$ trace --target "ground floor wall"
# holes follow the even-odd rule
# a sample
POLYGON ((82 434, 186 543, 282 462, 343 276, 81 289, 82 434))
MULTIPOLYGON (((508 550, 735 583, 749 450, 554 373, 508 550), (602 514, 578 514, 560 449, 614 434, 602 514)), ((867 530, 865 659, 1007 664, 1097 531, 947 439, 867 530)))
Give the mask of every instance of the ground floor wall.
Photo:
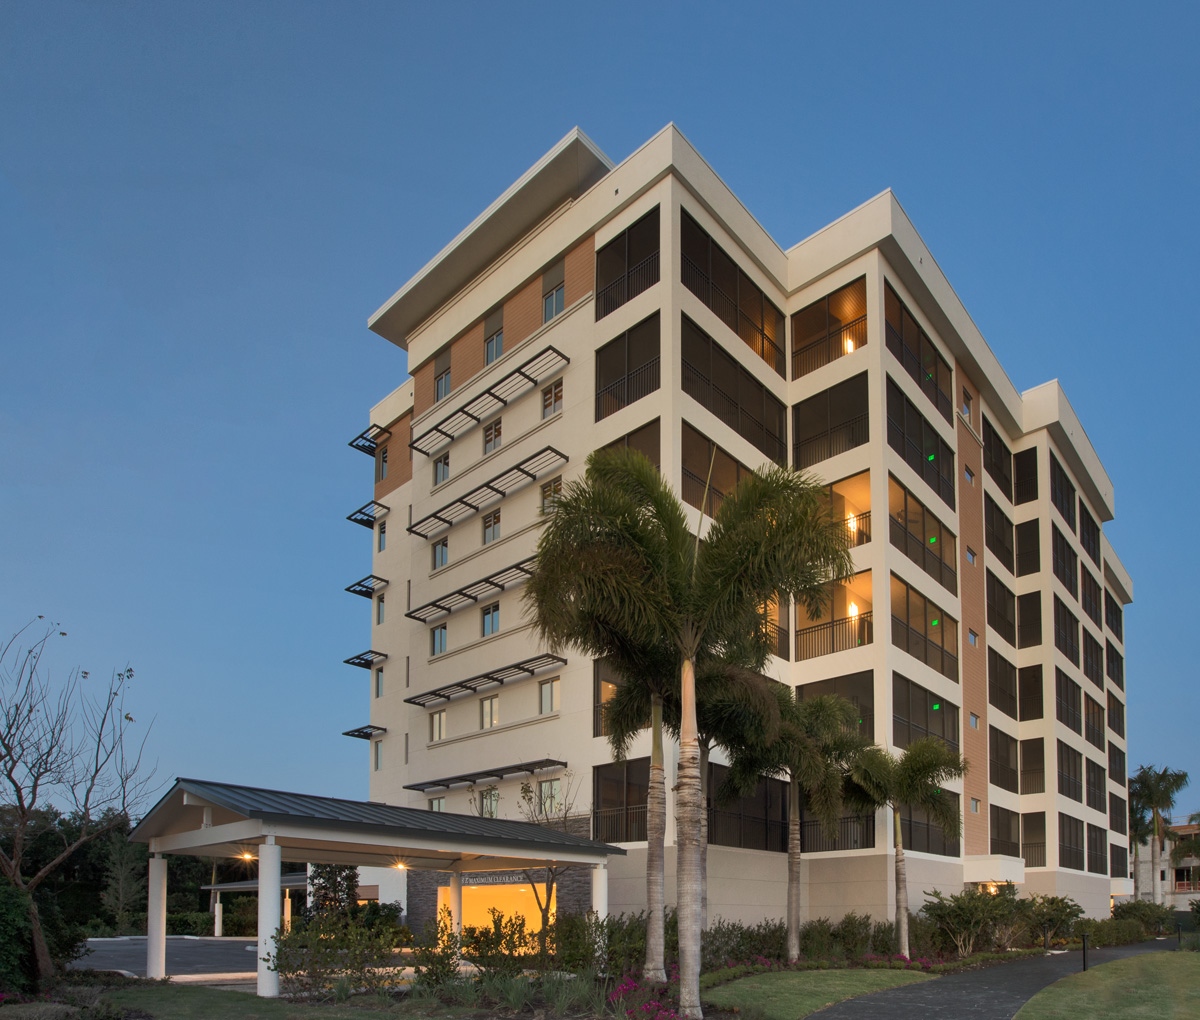
POLYGON ((1020 890, 1023 895, 1038 894, 1070 897, 1082 906, 1087 917, 1101 919, 1111 916, 1111 882, 1107 876, 1092 875, 1066 870, 1026 870, 1025 882, 1020 890))

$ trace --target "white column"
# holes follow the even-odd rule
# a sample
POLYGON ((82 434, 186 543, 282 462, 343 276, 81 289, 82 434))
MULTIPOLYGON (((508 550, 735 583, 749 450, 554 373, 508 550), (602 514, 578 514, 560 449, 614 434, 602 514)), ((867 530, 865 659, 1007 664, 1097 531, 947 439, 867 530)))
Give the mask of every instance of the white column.
POLYGON ((452 917, 453 928, 455 932, 461 932, 462 926, 462 877, 460 872, 451 872, 449 892, 450 900, 450 909, 452 917))
POLYGON ((600 920, 608 917, 608 877, 606 864, 599 864, 592 867, 592 909, 600 920))
POLYGON ((274 841, 274 837, 267 837, 268 841, 261 846, 259 852, 258 887, 257 994, 262 997, 277 997, 279 993, 279 977, 277 971, 270 970, 264 958, 273 953, 275 947, 273 939, 280 922, 281 906, 281 849, 274 841))
POLYGON ((220 900, 218 893, 218 898, 214 908, 214 935, 220 938, 223 934, 223 905, 220 900))
POLYGON ((147 978, 160 979, 166 976, 165 962, 166 914, 167 886, 167 860, 160 854, 156 853, 149 859, 147 926, 147 978))

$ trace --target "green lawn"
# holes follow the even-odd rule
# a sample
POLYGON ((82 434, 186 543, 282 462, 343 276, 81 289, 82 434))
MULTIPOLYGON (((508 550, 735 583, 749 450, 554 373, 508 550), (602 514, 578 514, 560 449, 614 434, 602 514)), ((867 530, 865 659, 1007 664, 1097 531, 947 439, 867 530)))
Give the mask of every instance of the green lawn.
POLYGON ((759 974, 744 978, 702 994, 703 1001, 721 1009, 737 1008, 743 1011, 757 1012, 769 1020, 797 1020, 836 1002, 889 988, 933 979, 932 975, 916 971, 853 969, 855 970, 795 971, 759 974))
POLYGON ((1036 995, 1016 1015, 1015 1020, 1188 1020, 1200 1017, 1200 954, 1188 953, 1152 952, 1102 965, 1060 980, 1036 995))
POLYGON ((213 1020, 217 1018, 236 1018, 240 1020, 368 1020, 374 1014, 357 1005, 299 1005, 279 999, 265 999, 241 992, 215 989, 201 986, 148 984, 143 986, 115 989, 105 994, 104 999, 124 1008, 141 1010, 152 1015, 157 1020, 213 1020))

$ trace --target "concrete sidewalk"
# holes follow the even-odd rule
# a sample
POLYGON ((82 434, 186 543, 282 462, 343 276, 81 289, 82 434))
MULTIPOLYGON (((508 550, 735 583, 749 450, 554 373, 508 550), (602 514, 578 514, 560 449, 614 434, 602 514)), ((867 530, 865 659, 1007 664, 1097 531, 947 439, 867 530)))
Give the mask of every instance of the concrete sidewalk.
MULTIPOLYGON (((1010 1020, 1025 1003, 1042 989, 1068 975, 1079 972, 1082 966, 1081 952, 1075 951, 1031 958, 941 977, 934 980, 887 990, 838 1003, 812 1014, 822 1020, 866 1020, 884 1016, 889 1020, 1010 1020)), ((1148 952, 1175 950, 1177 942, 1172 938, 1113 948, 1089 949, 1089 967, 1148 952)))

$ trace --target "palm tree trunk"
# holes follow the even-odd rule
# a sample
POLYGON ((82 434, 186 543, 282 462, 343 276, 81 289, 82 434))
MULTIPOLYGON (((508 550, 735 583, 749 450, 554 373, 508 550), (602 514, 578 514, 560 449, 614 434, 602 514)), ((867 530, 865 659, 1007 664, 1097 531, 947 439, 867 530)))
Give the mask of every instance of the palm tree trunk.
POLYGON ((1160 866, 1161 838, 1161 821, 1159 812, 1156 807, 1153 811, 1153 830, 1151 843, 1152 882, 1153 902, 1160 905, 1163 901, 1162 884, 1160 866))
POLYGON ((677 841, 678 847, 677 888, 680 971, 680 1015, 687 1020, 700 1020, 703 1015, 699 999, 701 882, 700 823, 702 800, 700 777, 700 754, 697 727, 694 662, 689 654, 684 659, 681 677, 680 757, 676 790, 677 841))
POLYGON ((800 791, 798 782, 794 777, 789 784, 789 797, 787 863, 787 958, 789 962, 797 960, 800 954, 800 919, 801 909, 800 898, 801 864, 800 791))
POLYGON ((909 953, 908 924, 908 905, 906 869, 902 839, 901 817, 898 805, 889 806, 893 813, 895 861, 895 885, 896 927, 899 953, 907 957, 909 953))
POLYGON ((1139 851, 1140 847, 1140 843, 1136 838, 1133 842, 1133 850, 1134 866, 1133 870, 1134 892, 1134 900, 1140 900, 1140 856, 1139 851))
POLYGON ((701 792, 700 837, 701 905, 700 923, 702 931, 707 929, 708 925, 707 862, 708 838, 708 808, 709 796, 708 779, 710 746, 705 740, 700 745, 700 770, 701 792))
POLYGON ((666 797, 662 726, 662 696, 655 693, 652 697, 652 713, 651 730, 652 746, 646 816, 647 832, 647 856, 646 873, 648 914, 646 955, 643 976, 647 982, 666 982, 664 960, 664 846, 666 822, 666 797))

